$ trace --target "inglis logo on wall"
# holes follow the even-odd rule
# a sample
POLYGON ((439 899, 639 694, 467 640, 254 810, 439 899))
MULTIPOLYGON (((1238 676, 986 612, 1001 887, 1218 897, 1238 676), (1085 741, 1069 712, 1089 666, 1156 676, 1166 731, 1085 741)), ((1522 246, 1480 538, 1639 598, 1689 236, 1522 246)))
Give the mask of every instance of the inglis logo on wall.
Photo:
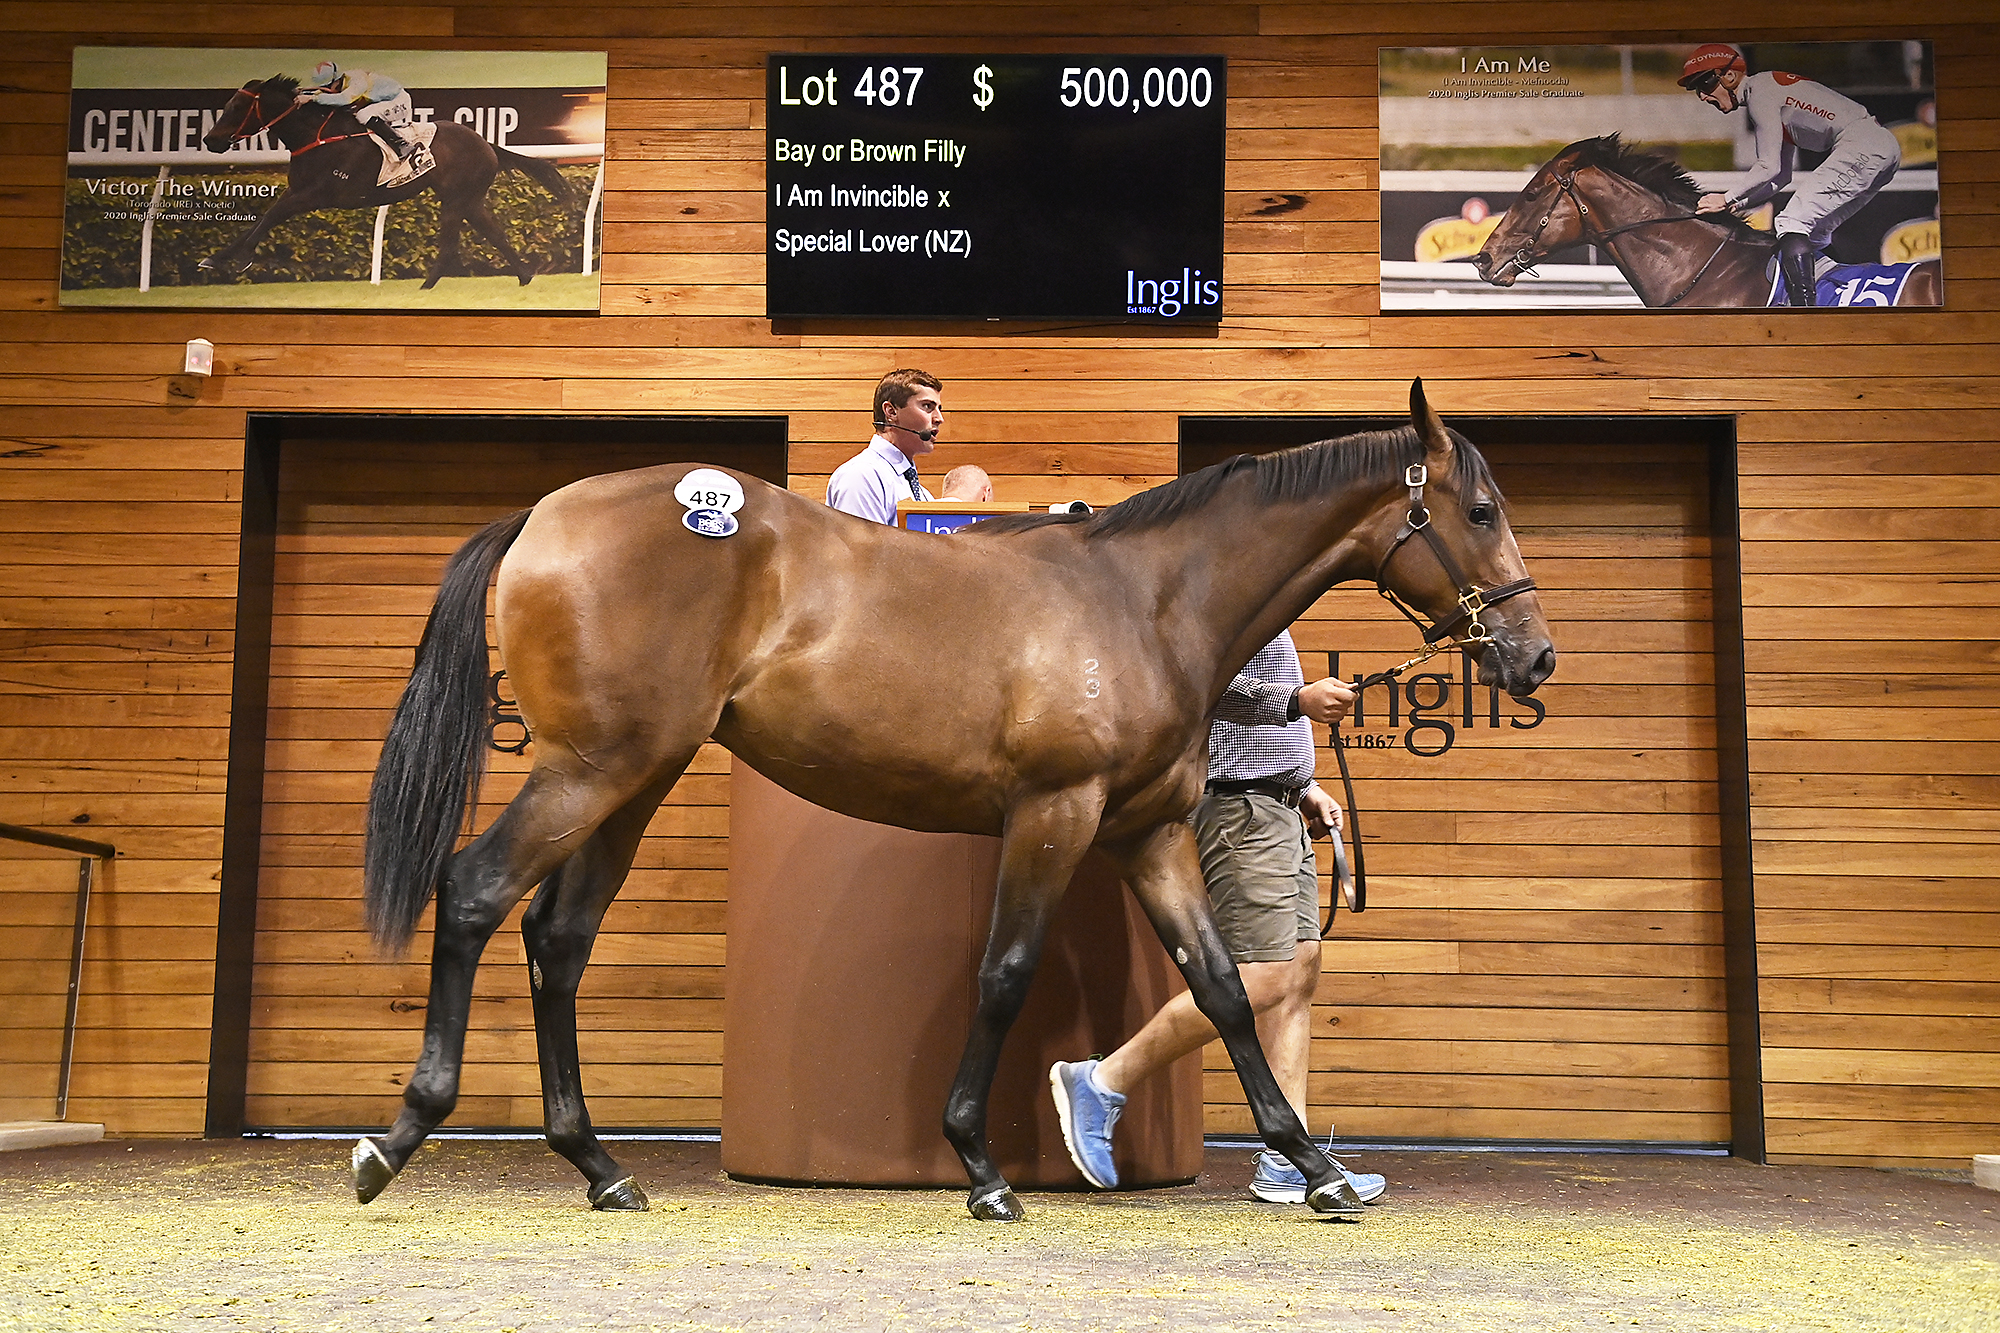
MULTIPOLYGON (((1470 732, 1481 726, 1525 731, 1539 726, 1548 713, 1540 699, 1505 696, 1509 707, 1529 709, 1529 716, 1502 711, 1503 692, 1496 686, 1481 687, 1477 682, 1477 665, 1469 654, 1460 652, 1460 676, 1445 672, 1425 672, 1360 690, 1344 724, 1342 739, 1351 748, 1392 748, 1400 744, 1410 755, 1439 758, 1452 748, 1461 729, 1470 732), (1372 726, 1386 726, 1386 731, 1367 730, 1372 726)), ((1340 675, 1339 653, 1329 653, 1331 674, 1340 675)), ((1358 673, 1348 678, 1358 687, 1364 676, 1358 673)))
POLYGON ((1174 317, 1186 310, 1220 307, 1221 302, 1219 278, 1203 278, 1202 270, 1184 268, 1179 276, 1160 279, 1140 276, 1135 270, 1128 270, 1126 277, 1126 313, 1174 317))

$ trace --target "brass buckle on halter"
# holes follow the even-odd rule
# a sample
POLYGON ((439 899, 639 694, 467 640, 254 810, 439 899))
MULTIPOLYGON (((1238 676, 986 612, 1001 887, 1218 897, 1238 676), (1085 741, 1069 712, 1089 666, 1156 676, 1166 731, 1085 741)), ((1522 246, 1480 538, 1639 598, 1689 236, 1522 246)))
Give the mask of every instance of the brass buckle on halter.
POLYGON ((1427 484, 1427 467, 1423 463, 1410 464, 1406 469, 1405 485, 1413 489, 1419 489, 1427 484))

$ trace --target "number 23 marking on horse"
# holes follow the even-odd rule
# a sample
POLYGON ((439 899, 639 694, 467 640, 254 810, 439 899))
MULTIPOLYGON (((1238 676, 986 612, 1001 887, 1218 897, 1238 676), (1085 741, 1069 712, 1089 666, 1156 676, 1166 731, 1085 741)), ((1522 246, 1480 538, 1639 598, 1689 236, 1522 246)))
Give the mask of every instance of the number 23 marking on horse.
POLYGON ((1086 675, 1084 693, 1086 698, 1098 698, 1101 692, 1101 683, 1097 675, 1099 668, 1099 659, 1085 659, 1084 668, 1086 675))

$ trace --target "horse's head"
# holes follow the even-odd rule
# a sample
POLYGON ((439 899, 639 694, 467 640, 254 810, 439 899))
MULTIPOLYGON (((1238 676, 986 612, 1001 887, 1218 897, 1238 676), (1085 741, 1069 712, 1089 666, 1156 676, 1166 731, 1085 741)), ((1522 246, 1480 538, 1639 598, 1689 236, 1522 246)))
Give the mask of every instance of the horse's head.
POLYGON ((1575 193, 1575 176, 1582 167, 1584 148, 1594 140, 1572 144, 1537 170, 1471 262, 1483 280, 1498 286, 1510 287, 1520 274, 1551 253, 1584 242, 1584 206, 1575 193))
POLYGON ((235 141, 256 135, 271 125, 293 106, 298 87, 298 81, 282 74, 263 80, 251 80, 233 94, 219 113, 213 126, 202 138, 203 147, 212 152, 226 152, 235 141))
POLYGON ((1384 531, 1376 571, 1377 585, 1431 618, 1425 639, 1434 643, 1450 637, 1478 658, 1481 684, 1500 685, 1517 698, 1533 693, 1554 671, 1556 650, 1508 521, 1504 501, 1484 461, 1468 440, 1447 429, 1428 404, 1419 379, 1411 387, 1411 420, 1424 445, 1424 462, 1411 466, 1381 521, 1384 531))

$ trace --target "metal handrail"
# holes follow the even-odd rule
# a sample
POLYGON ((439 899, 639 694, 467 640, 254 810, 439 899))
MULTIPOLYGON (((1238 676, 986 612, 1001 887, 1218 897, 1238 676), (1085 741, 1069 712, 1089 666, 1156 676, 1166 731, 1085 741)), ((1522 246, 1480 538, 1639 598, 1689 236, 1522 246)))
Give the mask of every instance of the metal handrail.
POLYGON ((23 843, 79 853, 79 876, 55 1117, 58 1121, 66 1119, 74 1051, 87 918, 96 860, 108 861, 117 855, 114 845, 0 822, 0 838, 23 843))

